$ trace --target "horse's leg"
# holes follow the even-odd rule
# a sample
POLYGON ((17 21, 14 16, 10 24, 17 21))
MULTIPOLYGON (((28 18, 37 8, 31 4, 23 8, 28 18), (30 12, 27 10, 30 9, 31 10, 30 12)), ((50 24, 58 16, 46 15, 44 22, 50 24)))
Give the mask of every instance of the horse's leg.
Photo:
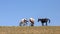
POLYGON ((26 26, 27 24, 28 23, 23 23, 23 26, 26 26))
POLYGON ((27 27, 27 23, 26 21, 26 25, 27 27))
POLYGON ((46 25, 47 27, 47 23, 46 21, 46 25))
POLYGON ((34 26, 32 23, 31 26, 34 26))
POLYGON ((19 25, 20 27, 22 23, 20 23, 19 25))
POLYGON ((26 23, 23 23, 23 26, 26 26, 26 23))
POLYGON ((42 23, 42 26, 44 26, 44 23, 42 23))
POLYGON ((31 26, 31 22, 30 25, 28 26, 31 26))
POLYGON ((22 25, 25 26, 25 24, 22 25))
POLYGON ((31 25, 32 26, 33 26, 32 22, 31 25))
POLYGON ((33 21, 32 26, 34 26, 34 22, 33 21))
POLYGON ((34 26, 33 22, 32 24, 31 22, 31 26, 34 26))

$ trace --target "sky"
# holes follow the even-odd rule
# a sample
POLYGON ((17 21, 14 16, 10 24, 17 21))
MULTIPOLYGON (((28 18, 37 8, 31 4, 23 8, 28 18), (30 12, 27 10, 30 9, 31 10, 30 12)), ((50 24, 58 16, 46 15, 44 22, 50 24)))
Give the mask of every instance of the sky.
POLYGON ((41 26, 41 22, 37 22, 39 16, 39 18, 48 18, 52 21, 49 23, 48 22, 48 26, 60 26, 60 0, 0 0, 0 26, 19 26, 19 21, 20 23, 21 19, 26 18, 29 20, 30 17, 31 19, 31 17, 35 19, 35 23, 34 26, 41 26))

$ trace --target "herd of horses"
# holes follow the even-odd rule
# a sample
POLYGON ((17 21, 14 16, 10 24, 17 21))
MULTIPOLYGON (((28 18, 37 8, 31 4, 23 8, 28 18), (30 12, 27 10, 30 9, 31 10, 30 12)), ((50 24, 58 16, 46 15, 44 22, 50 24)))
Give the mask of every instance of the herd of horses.
MULTIPOLYGON (((29 26, 34 26, 34 23, 35 19, 34 18, 30 18, 29 21, 27 18, 23 18, 23 20, 22 18, 19 24, 19 26, 23 26, 28 25, 26 24, 30 22, 31 25, 29 26)), ((48 21, 50 24, 50 19, 48 18, 38 18, 37 22, 40 22, 42 25, 43 26, 47 25, 45 26, 47 26, 48 21), (46 24, 44 25, 44 22, 46 24)))

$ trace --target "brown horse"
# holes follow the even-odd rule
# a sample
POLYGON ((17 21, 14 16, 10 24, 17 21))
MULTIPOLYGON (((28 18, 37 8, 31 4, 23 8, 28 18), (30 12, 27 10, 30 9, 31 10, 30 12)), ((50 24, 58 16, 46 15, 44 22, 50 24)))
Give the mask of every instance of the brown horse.
POLYGON ((26 18, 23 18, 20 22, 19 26, 23 26, 27 25, 27 21, 28 22, 26 18))
POLYGON ((41 21, 43 27, 45 22, 46 23, 46 27, 47 25, 48 20, 50 24, 50 19, 46 18, 41 18, 43 19, 38 18, 38 22, 41 21))
POLYGON ((30 18, 29 20, 31 24, 31 26, 34 26, 34 18, 30 18))

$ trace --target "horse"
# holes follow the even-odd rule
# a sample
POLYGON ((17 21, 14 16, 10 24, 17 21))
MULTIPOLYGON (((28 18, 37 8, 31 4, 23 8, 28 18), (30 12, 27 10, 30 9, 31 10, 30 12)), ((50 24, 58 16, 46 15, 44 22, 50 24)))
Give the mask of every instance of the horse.
POLYGON ((23 26, 27 25, 28 20, 26 18, 22 18, 24 19, 21 19, 19 26, 23 26))
POLYGON ((48 20, 50 24, 50 19, 46 18, 41 18, 43 19, 38 18, 38 22, 41 21, 43 27, 45 22, 46 23, 46 27, 47 25, 48 20))
POLYGON ((34 18, 30 18, 29 20, 31 24, 31 26, 34 26, 34 21, 35 19, 34 18))

